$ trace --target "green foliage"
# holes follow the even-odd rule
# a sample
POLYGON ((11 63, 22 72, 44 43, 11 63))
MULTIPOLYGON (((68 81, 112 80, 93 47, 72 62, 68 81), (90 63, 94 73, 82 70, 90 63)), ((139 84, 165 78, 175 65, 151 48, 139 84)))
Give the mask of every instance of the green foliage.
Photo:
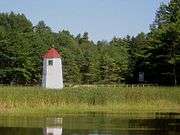
POLYGON ((169 4, 162 4, 157 12, 150 32, 146 34, 144 33, 140 33, 136 36, 132 37, 128 36, 124 38, 114 37, 110 42, 104 41, 99 41, 96 43, 90 40, 88 32, 85 32, 76 36, 72 35, 69 31, 63 30, 57 33, 51 31, 50 27, 46 25, 44 21, 40 21, 36 26, 32 26, 32 24, 23 14, 7 13, 0 13, 0 83, 7 84, 23 84, 25 85, 40 84, 42 76, 42 55, 50 48, 55 47, 62 53, 64 82, 67 84, 108 84, 131 83, 138 83, 139 76, 139 72, 144 72, 145 76, 145 80, 144 83, 156 83, 166 85, 173 85, 180 84, 180 0, 171 0, 169 4))
POLYGON ((45 21, 40 21, 37 25, 33 27, 31 23, 26 19, 24 15, 16 14, 12 13, 8 14, 0 13, 0 55, 1 60, 0 77, 1 83, 8 84, 37 84, 41 82, 42 64, 42 56, 49 48, 54 47, 61 51, 63 60, 63 69, 64 79, 65 83, 70 84, 79 84, 108 83, 119 83, 125 80, 125 75, 127 71, 128 63, 128 59, 127 46, 122 43, 120 37, 117 41, 105 44, 102 41, 101 47, 95 44, 89 40, 88 32, 85 32, 82 37, 80 34, 75 38, 69 31, 63 30, 58 33, 53 33, 50 28, 43 22, 45 21))
POLYGON ((149 36, 151 40, 150 44, 152 48, 148 50, 151 55, 149 57, 149 62, 151 63, 151 67, 155 72, 153 77, 160 81, 158 83, 170 85, 175 85, 180 83, 179 71, 177 70, 180 68, 179 61, 178 56, 179 58, 180 46, 180 39, 179 41, 180 35, 180 1, 176 0, 172 0, 168 5, 162 5, 157 13, 154 24, 154 26, 149 36))

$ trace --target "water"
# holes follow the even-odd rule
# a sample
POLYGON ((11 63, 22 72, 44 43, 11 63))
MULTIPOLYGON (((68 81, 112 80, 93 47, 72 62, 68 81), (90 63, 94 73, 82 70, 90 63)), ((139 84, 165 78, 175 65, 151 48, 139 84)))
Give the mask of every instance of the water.
POLYGON ((68 115, 64 115, 61 117, 0 117, 0 135, 180 135, 180 114, 176 113, 168 113, 142 114, 144 115, 136 114, 104 114, 88 113, 90 114, 68 115))

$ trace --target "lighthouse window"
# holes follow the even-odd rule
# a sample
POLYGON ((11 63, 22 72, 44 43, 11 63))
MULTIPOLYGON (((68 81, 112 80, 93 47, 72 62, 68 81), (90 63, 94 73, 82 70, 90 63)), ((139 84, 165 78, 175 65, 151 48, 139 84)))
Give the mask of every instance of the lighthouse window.
POLYGON ((49 60, 48 63, 49 66, 52 66, 53 64, 53 60, 49 60))

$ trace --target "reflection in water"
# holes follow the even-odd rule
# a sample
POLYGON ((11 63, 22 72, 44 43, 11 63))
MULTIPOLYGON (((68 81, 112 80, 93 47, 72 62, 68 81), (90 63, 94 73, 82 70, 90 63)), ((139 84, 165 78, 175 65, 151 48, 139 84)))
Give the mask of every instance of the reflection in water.
POLYGON ((44 135, 62 135, 62 125, 63 119, 61 118, 46 118, 46 128, 44 130, 44 135), (49 124, 51 127, 48 127, 49 124))
MULTIPOLYGON (((165 114, 160 113, 156 113, 155 117, 152 119, 153 118, 145 119, 133 119, 129 120, 129 128, 132 128, 137 129, 136 132, 139 131, 137 132, 141 133, 142 131, 142 129, 144 129, 143 133, 145 134, 145 132, 149 135, 149 134, 158 135, 173 135, 180 134, 180 123, 179 114, 173 113, 163 113, 165 114), (177 117, 178 115, 178 119, 177 117)), ((135 132, 133 131, 131 131, 130 134, 134 134, 135 132)))
POLYGON ((0 118, 0 135, 180 135, 180 114, 171 113, 167 114, 161 114, 157 113, 157 114, 138 117, 128 117, 121 114, 112 115, 100 114, 68 115, 62 118, 24 118, 6 117, 0 118))
POLYGON ((44 134, 45 135, 62 135, 62 128, 46 128, 44 134))

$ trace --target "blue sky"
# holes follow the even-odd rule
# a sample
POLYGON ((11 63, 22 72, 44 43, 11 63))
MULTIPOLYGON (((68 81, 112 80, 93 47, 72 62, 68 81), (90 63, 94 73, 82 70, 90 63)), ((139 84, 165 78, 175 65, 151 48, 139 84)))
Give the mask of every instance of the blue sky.
POLYGON ((149 24, 151 24, 154 18, 155 13, 159 6, 162 2, 166 3, 170 0, 0 0, 0 12, 8 12, 13 11, 17 13, 23 13, 32 21, 35 26, 40 20, 44 20, 47 25, 51 27, 53 31, 59 31, 63 29, 69 30, 72 33, 76 35, 79 33, 82 33, 86 31, 89 32, 90 38, 96 41, 105 39, 106 40, 110 40, 114 36, 119 36, 123 37, 127 35, 127 34, 131 35, 135 35, 140 32, 148 32, 149 28, 149 24))

